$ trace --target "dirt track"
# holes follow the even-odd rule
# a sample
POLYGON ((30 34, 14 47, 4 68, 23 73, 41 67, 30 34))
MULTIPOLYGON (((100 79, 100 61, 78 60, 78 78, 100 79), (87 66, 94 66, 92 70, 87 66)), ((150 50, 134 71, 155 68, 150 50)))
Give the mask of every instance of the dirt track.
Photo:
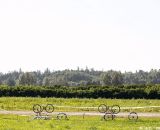
MULTIPOLYGON (((66 113, 68 115, 73 115, 77 116, 75 115, 79 116, 78 115, 80 116, 83 115, 81 116, 85 115, 92 116, 96 116, 105 115, 103 113, 93 112, 63 112, 66 113)), ((31 111, 10 111, 2 110, 4 111, 0 111, 0 114, 8 114, 23 115, 35 115, 35 113, 31 111)), ((160 113, 137 113, 139 117, 159 117, 160 119, 160 113)), ((115 116, 119 117, 127 117, 129 113, 120 113, 115 116)), ((58 114, 60 112, 53 112, 52 115, 58 114)))

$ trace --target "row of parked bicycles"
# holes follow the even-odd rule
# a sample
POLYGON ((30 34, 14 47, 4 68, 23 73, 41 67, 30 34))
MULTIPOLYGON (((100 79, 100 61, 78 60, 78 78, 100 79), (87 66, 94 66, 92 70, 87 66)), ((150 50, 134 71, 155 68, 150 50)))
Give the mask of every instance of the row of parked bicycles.
MULTIPOLYGON (((42 115, 42 112, 51 113, 53 112, 55 108, 52 104, 42 105, 42 106, 39 104, 34 104, 33 106, 33 110, 35 114, 36 112, 36 117, 35 115, 34 119, 47 119, 45 120, 49 119, 53 118, 47 114, 46 115, 42 115)), ((62 113, 58 113, 56 117, 58 120, 63 120, 61 119, 68 120, 68 117, 66 113, 60 112, 62 113)))
MULTIPOLYGON (((102 104, 98 107, 98 111, 101 113, 104 113, 103 119, 106 120, 110 120, 110 119, 112 120, 116 117, 116 113, 117 115, 120 111, 121 110, 119 105, 108 106, 104 104, 102 104)), ((137 121, 138 119, 138 114, 135 112, 130 112, 128 116, 129 121, 130 120, 137 121)))
MULTIPOLYGON (((102 104, 98 106, 98 110, 100 113, 104 113, 103 118, 105 120, 111 120, 115 119, 116 115, 121 111, 121 109, 119 105, 108 106, 104 104, 102 104)), ((51 117, 47 115, 43 116, 42 113, 43 112, 50 113, 54 112, 55 108, 53 104, 42 105, 38 104, 34 104, 33 106, 33 110, 35 114, 36 113, 35 119, 50 119, 51 117)), ((138 119, 138 114, 135 112, 130 112, 128 116, 129 121, 130 120, 137 121, 138 119)), ((60 113, 58 113, 56 118, 59 119, 64 119, 68 120, 67 114, 62 112, 60 113)))

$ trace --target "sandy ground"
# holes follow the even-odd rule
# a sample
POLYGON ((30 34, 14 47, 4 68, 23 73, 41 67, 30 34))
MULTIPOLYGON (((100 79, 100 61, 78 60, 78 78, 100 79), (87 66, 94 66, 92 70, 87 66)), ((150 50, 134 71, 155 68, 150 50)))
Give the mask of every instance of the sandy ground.
MULTIPOLYGON (((76 115, 82 116, 86 115, 85 116, 89 115, 87 116, 99 116, 104 115, 104 113, 92 112, 63 112, 62 113, 66 113, 66 114, 71 116, 73 115, 77 116, 76 115)), ((22 115, 34 115, 36 114, 32 111, 14 111, 0 110, 0 114, 7 114, 22 115)), ((137 113, 139 117, 159 117, 160 119, 160 113, 137 113)), ((118 117, 126 117, 130 114, 128 113, 130 112, 126 113, 121 112, 115 115, 118 117)), ((55 115, 59 113, 61 113, 61 112, 54 112, 49 115, 55 115)), ((47 113, 41 113, 45 115, 47 113)))

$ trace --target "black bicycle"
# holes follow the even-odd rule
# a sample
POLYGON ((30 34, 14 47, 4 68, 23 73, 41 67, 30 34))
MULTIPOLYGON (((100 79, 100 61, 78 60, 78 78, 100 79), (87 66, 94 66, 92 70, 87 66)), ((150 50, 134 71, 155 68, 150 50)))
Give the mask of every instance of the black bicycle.
POLYGON ((104 104, 100 104, 102 105, 99 105, 98 110, 100 113, 107 113, 105 112, 110 111, 114 114, 118 114, 120 111, 120 106, 119 105, 115 105, 111 106, 110 107, 104 104))
POLYGON ((42 106, 38 104, 34 104, 33 106, 33 110, 35 113, 39 113, 43 112, 44 109, 47 113, 52 113, 54 110, 54 106, 51 104, 47 104, 46 106, 42 106))

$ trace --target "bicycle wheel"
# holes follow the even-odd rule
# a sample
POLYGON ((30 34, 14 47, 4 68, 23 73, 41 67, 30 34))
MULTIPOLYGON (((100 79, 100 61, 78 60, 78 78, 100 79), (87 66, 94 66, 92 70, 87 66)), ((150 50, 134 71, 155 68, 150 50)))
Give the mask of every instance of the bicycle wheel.
POLYGON ((108 109, 108 107, 104 104, 102 104, 98 106, 98 111, 101 113, 105 113, 108 109))
POLYGON ((112 113, 114 114, 118 114, 120 112, 120 108, 119 105, 113 105, 111 108, 112 113))
POLYGON ((68 120, 67 114, 65 113, 60 113, 57 115, 57 119, 60 120, 68 120))
POLYGON ((138 120, 138 116, 136 112, 132 112, 128 115, 128 119, 133 121, 137 121, 138 120))
POLYGON ((105 113, 104 118, 106 121, 111 120, 113 120, 115 116, 111 113, 105 113))
POLYGON ((54 106, 51 104, 47 104, 47 107, 46 105, 45 109, 47 113, 52 113, 54 110, 54 106))
POLYGON ((36 104, 34 104, 33 107, 33 111, 36 113, 41 113, 43 110, 44 109, 40 106, 42 105, 36 104))

